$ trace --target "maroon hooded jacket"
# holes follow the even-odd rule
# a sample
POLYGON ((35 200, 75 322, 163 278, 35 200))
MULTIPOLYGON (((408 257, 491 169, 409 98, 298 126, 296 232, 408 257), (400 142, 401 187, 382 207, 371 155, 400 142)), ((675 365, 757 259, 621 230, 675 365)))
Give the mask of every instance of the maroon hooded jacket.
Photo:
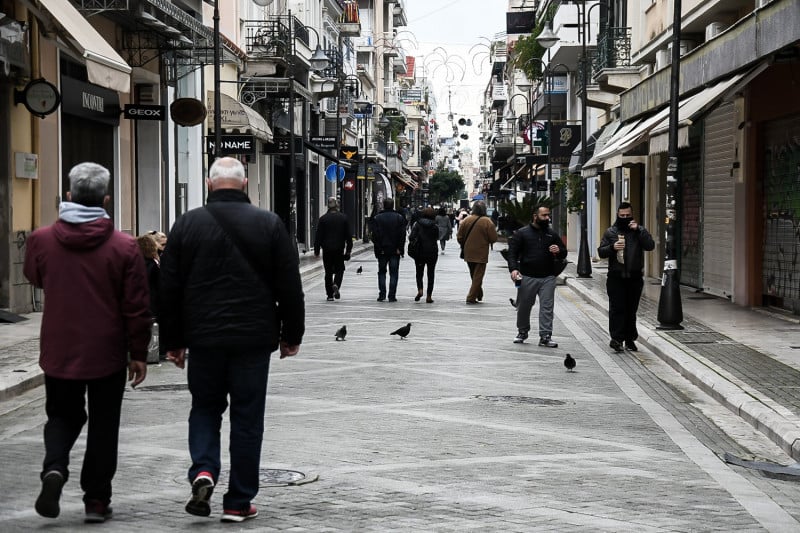
POLYGON ((150 332, 149 290, 144 261, 135 240, 130 236, 115 230, 110 219, 100 218, 90 222, 75 224, 60 221, 32 232, 26 243, 24 274, 34 286, 42 288, 45 296, 40 341, 40 365, 46 375, 63 379, 96 379, 118 372, 128 365, 128 353, 133 360, 146 361, 150 332))

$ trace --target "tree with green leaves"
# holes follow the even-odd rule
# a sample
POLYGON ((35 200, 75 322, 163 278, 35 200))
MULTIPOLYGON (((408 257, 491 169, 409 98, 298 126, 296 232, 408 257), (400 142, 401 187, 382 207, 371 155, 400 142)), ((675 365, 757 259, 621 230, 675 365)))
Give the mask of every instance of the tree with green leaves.
POLYGON ((439 168, 429 180, 429 203, 434 204, 440 204, 448 202, 453 202, 461 196, 461 193, 465 188, 463 180, 458 172, 447 170, 439 168))
POLYGON ((531 223, 533 213, 541 206, 547 207, 552 209, 559 204, 554 198, 544 195, 540 196, 531 194, 524 197, 522 201, 515 199, 500 202, 499 206, 501 211, 506 217, 506 224, 504 230, 510 234, 517 229, 531 223))

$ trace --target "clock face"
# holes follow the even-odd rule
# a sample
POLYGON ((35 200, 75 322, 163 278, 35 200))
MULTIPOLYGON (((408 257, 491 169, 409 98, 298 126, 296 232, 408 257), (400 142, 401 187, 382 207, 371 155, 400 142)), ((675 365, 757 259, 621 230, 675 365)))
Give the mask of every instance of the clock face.
POLYGON ((52 84, 42 79, 30 81, 24 91, 24 104, 31 113, 42 116, 48 115, 56 110, 60 102, 60 96, 56 87, 52 84))

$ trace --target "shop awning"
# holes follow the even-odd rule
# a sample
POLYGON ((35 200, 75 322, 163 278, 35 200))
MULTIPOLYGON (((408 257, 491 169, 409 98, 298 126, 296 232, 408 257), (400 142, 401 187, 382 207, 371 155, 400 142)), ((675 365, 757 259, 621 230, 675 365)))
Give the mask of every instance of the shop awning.
MULTIPOLYGON (((265 118, 252 108, 223 93, 220 93, 221 113, 221 126, 223 130, 233 130, 248 131, 257 138, 269 142, 273 141, 273 133, 265 118)), ((207 98, 207 124, 209 129, 213 131, 215 108, 215 92, 209 90, 207 98)))
MULTIPOLYGON (((679 108, 678 119, 678 148, 683 148, 689 146, 689 128, 697 119, 708 111, 719 102, 728 98, 739 90, 769 66, 769 62, 763 62, 754 69, 737 74, 726 80, 718 83, 682 100, 679 108)), ((649 154, 656 154, 668 151, 669 125, 669 115, 652 128, 650 133, 649 154)))
POLYGON ((528 164, 523 164, 506 182, 501 185, 500 189, 508 189, 508 187, 514 180, 518 179, 523 172, 527 172, 528 168, 529 168, 528 164))
POLYGON ((400 172, 391 172, 392 177, 398 180, 413 190, 417 187, 413 179, 407 176, 400 172))
POLYGON ((68 0, 39 0, 40 5, 48 12, 51 21, 45 24, 49 27, 55 26, 63 31, 57 32, 85 59, 89 81, 99 86, 123 93, 130 93, 130 74, 132 69, 115 50, 79 12, 68 0))
MULTIPOLYGON (((608 144, 612 137, 620 127, 620 121, 614 120, 605 126, 600 133, 595 142, 593 151, 591 157, 585 162, 581 168, 581 172, 583 176, 594 176, 598 173, 594 168, 601 166, 602 162, 597 157, 604 149, 608 144)), ((578 168, 573 169, 571 161, 570 172, 575 172, 578 168)))

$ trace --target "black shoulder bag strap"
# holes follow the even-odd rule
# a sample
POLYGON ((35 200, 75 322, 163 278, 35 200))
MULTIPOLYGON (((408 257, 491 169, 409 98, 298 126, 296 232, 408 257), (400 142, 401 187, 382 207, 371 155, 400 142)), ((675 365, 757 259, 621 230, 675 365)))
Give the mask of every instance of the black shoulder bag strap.
POLYGON ((256 259, 251 253, 250 249, 243 242, 239 234, 232 230, 230 223, 219 213, 213 203, 210 203, 205 206, 207 211, 212 215, 226 236, 230 239, 234 246, 245 259, 253 271, 261 280, 267 288, 271 290, 271 285, 261 267, 256 259))
POLYGON ((483 215, 476 217, 475 223, 474 221, 472 225, 471 225, 464 238, 464 241, 462 246, 466 246, 469 236, 472 230, 478 222, 483 215))

